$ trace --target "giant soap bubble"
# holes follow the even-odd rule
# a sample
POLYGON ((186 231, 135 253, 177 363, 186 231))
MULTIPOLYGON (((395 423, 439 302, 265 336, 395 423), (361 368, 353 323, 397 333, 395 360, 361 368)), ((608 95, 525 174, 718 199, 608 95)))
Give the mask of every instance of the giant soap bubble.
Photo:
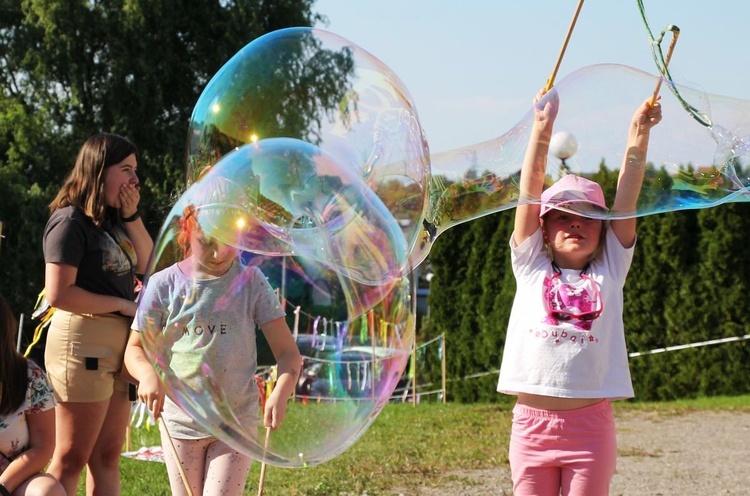
MULTIPOLYGON (((191 178, 202 164, 213 161, 234 147, 261 137, 292 136, 314 143, 354 169, 381 199, 404 228, 412 267, 424 261, 435 238, 453 225, 517 205, 518 198, 517 181, 533 117, 531 106, 516 126, 497 138, 430 156, 413 103, 403 83, 378 60, 346 39, 319 29, 297 28, 272 32, 247 46, 225 65, 208 86, 196 106, 191 124, 188 171, 191 178), (316 69, 325 67, 330 80, 312 76, 316 69)), ((727 201, 742 201, 746 182, 749 102, 710 94, 698 88, 670 83, 662 87, 663 122, 653 130, 648 159, 654 169, 649 171, 637 211, 627 215, 639 216, 685 208, 701 208, 727 201), (686 101, 709 119, 708 128, 695 120, 683 107, 686 101)), ((623 156, 629 121, 637 105, 653 93, 658 77, 625 65, 605 64, 582 68, 559 81, 555 87, 562 106, 554 129, 573 135, 579 144, 578 152, 565 162, 570 171, 595 178, 600 166, 617 171, 623 156)), ((559 160, 552 156, 549 161, 549 183, 558 178, 559 160)), ((603 184, 605 191, 613 191, 613 184, 603 184)))
MULTIPOLYGON (((259 267, 287 305, 288 322, 301 336, 313 338, 311 356, 306 357, 296 399, 282 428, 272 433, 266 446, 264 430, 238 417, 207 362, 188 379, 169 367, 179 342, 154 328, 146 347, 163 372, 171 397, 209 431, 242 451, 279 466, 305 466, 323 462, 342 452, 362 435, 388 400, 404 370, 414 339, 415 292, 409 254, 417 236, 429 177, 428 150, 410 96, 400 80, 377 59, 338 36, 323 31, 297 28, 275 32, 255 40, 234 56, 210 81, 195 107, 190 125, 187 171, 189 189, 172 210, 158 239, 153 271, 165 267, 174 259, 181 216, 186 206, 193 205, 205 234, 242 251, 243 257, 259 267)), ((215 305, 233 305, 225 297, 215 305)))
MULTIPOLYGON (((431 156, 411 96, 398 77, 372 55, 337 35, 318 29, 296 28, 269 33, 244 47, 214 76, 196 104, 190 125, 186 171, 190 188, 173 209, 160 234, 151 273, 174 261, 177 227, 184 208, 192 203, 207 234, 244 252, 242 256, 261 268, 273 287, 298 308, 287 312, 296 332, 301 309, 306 316, 299 332, 311 338, 314 353, 306 361, 296 403, 292 404, 284 427, 271 435, 266 447, 263 430, 237 418, 208 364, 200 363, 190 381, 169 371, 175 338, 154 329, 146 348, 163 369, 172 397, 208 430, 242 450, 275 465, 300 466, 323 462, 341 453, 361 436, 384 406, 405 366, 414 338, 413 268, 424 260, 437 236, 454 225, 518 205, 518 178, 533 117, 531 108, 512 129, 495 139, 431 156)), ((663 91, 664 121, 653 130, 648 158, 650 165, 634 217, 687 208, 702 208, 747 198, 750 102, 722 97, 669 82, 671 92, 663 91)), ((604 170, 616 171, 622 161, 631 114, 653 91, 658 77, 623 65, 597 65, 577 70, 556 84, 561 108, 554 128, 577 142, 574 153, 566 153, 564 166, 552 155, 547 170, 549 184, 567 170, 604 182, 604 170)), ((615 183, 602 184, 610 202, 615 183)), ((223 298, 216 305, 232 304, 223 298)))
POLYGON ((418 235, 429 182, 429 152, 411 96, 402 81, 379 60, 347 40, 327 31, 308 28, 289 28, 267 34, 250 43, 225 64, 208 84, 194 107, 189 130, 187 177, 192 181, 201 169, 238 146, 270 138, 294 138, 314 144, 351 169, 386 205, 404 233, 409 248, 413 246, 418 235))
MULTIPOLYGON (((652 130, 648 154, 648 168, 636 211, 621 216, 640 216, 684 209, 711 207, 727 201, 746 201, 750 177, 750 102, 711 94, 693 87, 673 84, 674 92, 670 92, 665 84, 662 91, 663 121, 652 130), (686 101, 693 108, 690 112, 685 109, 686 101)), ((554 156, 555 147, 551 148, 547 167, 548 185, 569 171, 601 183, 611 205, 616 187, 616 174, 602 174, 603 169, 617 172, 623 160, 629 124, 636 107, 653 94, 658 77, 625 65, 603 64, 579 69, 558 82, 553 89, 559 95, 560 107, 554 130, 574 137, 577 145, 572 156, 554 156)), ((424 225, 432 226, 433 238, 453 226, 493 212, 515 207, 519 200, 518 179, 534 117, 531 108, 514 128, 495 139, 432 155, 430 197, 424 225)), ((425 257, 425 253, 411 258, 418 261, 425 257)))
POLYGON ((190 186, 171 211, 159 237, 139 311, 145 316, 144 344, 165 380, 169 396, 207 431, 256 458, 281 466, 315 465, 340 453, 360 437, 388 400, 405 367, 414 338, 413 289, 411 271, 404 260, 407 254, 404 234, 386 206, 350 167, 310 143, 290 138, 273 138, 242 146, 226 155, 190 186), (235 353, 252 369, 254 340, 252 330, 239 326, 248 310, 248 292, 259 291, 251 269, 240 269, 239 261, 219 281, 196 278, 169 266, 186 257, 183 234, 191 216, 197 222, 201 245, 217 251, 229 245, 248 267, 258 267, 274 289, 283 288, 288 296, 325 321, 318 331, 327 344, 305 362, 305 379, 315 372, 314 383, 300 383, 300 398, 289 406, 285 422, 265 440, 266 432, 257 419, 260 414, 260 394, 254 378, 241 375, 249 370, 226 369, 235 353), (172 289, 166 299, 156 282, 170 269, 173 279, 182 279, 180 293, 172 289), (221 340, 236 339, 237 333, 245 337, 241 345, 218 355, 221 340), (244 383, 243 394, 228 393, 226 383, 244 383), (255 410, 248 416, 248 400, 255 410))

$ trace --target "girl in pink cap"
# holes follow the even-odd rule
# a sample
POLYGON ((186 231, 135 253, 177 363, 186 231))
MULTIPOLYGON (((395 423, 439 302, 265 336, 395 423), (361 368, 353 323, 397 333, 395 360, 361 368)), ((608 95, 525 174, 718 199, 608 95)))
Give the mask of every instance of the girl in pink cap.
MULTIPOLYGON (((509 322, 497 391, 516 396, 509 453, 515 495, 606 495, 616 466, 616 436, 611 400, 633 397, 623 326, 623 287, 631 263, 636 237, 636 218, 603 219, 608 211, 600 185, 576 175, 567 175, 543 192, 548 150, 559 102, 556 92, 538 94, 534 104, 535 117, 520 177, 520 194, 510 246, 512 266, 518 286, 509 322)), ((611 213, 617 216, 633 214, 643 181, 650 130, 661 121, 661 105, 647 100, 636 109, 629 128, 627 146, 611 213)))

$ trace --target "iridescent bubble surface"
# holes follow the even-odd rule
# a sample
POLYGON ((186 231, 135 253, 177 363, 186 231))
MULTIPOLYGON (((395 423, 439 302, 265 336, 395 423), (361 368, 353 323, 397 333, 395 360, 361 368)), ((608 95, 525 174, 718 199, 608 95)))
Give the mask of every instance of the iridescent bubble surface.
MULTIPOLYGON (((255 418, 249 419, 226 390, 227 373, 223 360, 211 354, 211 348, 229 332, 249 333, 254 330, 213 322, 200 326, 200 332, 212 332, 211 341, 196 345, 185 336, 199 332, 196 324, 162 325, 164 305, 140 305, 150 327, 143 333, 144 346, 162 374, 170 397, 208 432, 257 459, 279 466, 312 466, 334 457, 359 439, 389 399, 406 366, 414 339, 414 289, 403 230, 384 204, 354 171, 312 144, 289 138, 272 138, 245 145, 227 154, 190 186, 171 211, 160 233, 142 299, 148 303, 158 272, 182 259, 183 228, 189 215, 195 217, 203 241, 217 251, 229 246, 243 263, 258 267, 286 305, 288 325, 300 336, 315 336, 319 341, 305 359, 301 377, 282 426, 270 435, 266 446, 266 430, 255 418), (295 306, 305 315, 300 326, 295 306)), ((245 291, 254 291, 247 269, 236 273, 229 271, 226 294, 211 293, 206 282, 196 278, 171 310, 194 299, 204 299, 201 317, 217 316, 243 306, 245 291)), ((229 371, 229 380, 253 383, 248 395, 256 394, 254 377, 237 377, 229 371)), ((254 360, 251 350, 242 348, 229 351, 247 357, 248 363, 254 360)), ((267 353, 260 357, 260 365, 276 363, 267 353)), ((258 418, 263 404, 260 398, 254 405, 258 418)))
MULTIPOLYGON (((273 433, 266 447, 264 430, 238 422, 206 364, 201 367, 200 387, 194 388, 168 370, 174 342, 152 332, 148 350, 162 367, 172 396, 208 430, 242 450, 277 466, 304 466, 323 462, 343 452, 363 434, 387 401, 405 367, 414 337, 413 269, 426 258, 435 239, 452 226, 536 199, 519 199, 518 178, 533 118, 532 107, 511 130, 495 139, 431 156, 415 107, 404 84, 377 58, 337 35, 318 29, 294 28, 274 32, 255 40, 234 56, 209 83, 195 106, 190 125, 186 172, 191 188, 170 213, 158 241, 153 272, 176 260, 175 240, 182 209, 190 202, 204 212, 202 226, 213 237, 240 250, 249 263, 257 264, 288 304, 289 323, 311 346, 295 400, 282 429, 273 433), (199 179, 204 168, 211 166, 210 173, 199 179)), ((661 89, 664 121, 652 131, 645 182, 636 211, 624 215, 639 216, 746 200, 750 165, 750 102, 677 85, 680 96, 710 119, 708 128, 695 120, 666 86, 661 89)), ((582 68, 559 80, 554 88, 561 101, 555 129, 567 137, 548 157, 548 185, 568 171, 597 180, 614 175, 602 174, 603 167, 615 172, 624 158, 628 127, 635 108, 653 93, 658 77, 626 66, 606 64, 582 68)), ((614 180, 602 185, 610 205, 615 188, 614 180)))
MULTIPOLYGON (((692 116, 665 83, 661 91, 663 121, 652 130, 648 154, 648 168, 636 211, 623 216, 641 216, 678 210, 709 207, 730 201, 747 201, 750 172, 748 145, 750 141, 750 101, 714 95, 689 86, 675 85, 682 98, 710 119, 711 126, 702 125, 692 116)), ((577 143, 576 152, 562 161, 551 148, 547 168, 547 186, 552 183, 568 170, 596 181, 602 181, 601 166, 616 172, 623 161, 628 130, 634 110, 653 93, 658 80, 655 76, 625 65, 601 64, 582 68, 559 80, 553 89, 559 95, 560 105, 554 129, 574 137, 577 143)), ((416 266, 428 255, 432 240, 450 227, 498 211, 515 207, 519 200, 518 179, 533 119, 530 101, 529 110, 514 128, 497 138, 431 156, 431 179, 429 203, 421 245, 417 245, 410 256, 416 266)), ((610 206, 616 187, 616 173, 613 180, 602 184, 610 206)))
POLYGON ((429 182, 429 152, 411 96, 402 81, 384 64, 366 51, 340 36, 323 30, 307 28, 291 28, 272 32, 250 43, 225 64, 207 85, 195 106, 190 123, 187 174, 189 181, 194 180, 201 169, 237 147, 254 141, 280 137, 298 139, 315 145, 343 164, 363 180, 387 207, 403 231, 409 248, 413 245, 418 234, 429 182))

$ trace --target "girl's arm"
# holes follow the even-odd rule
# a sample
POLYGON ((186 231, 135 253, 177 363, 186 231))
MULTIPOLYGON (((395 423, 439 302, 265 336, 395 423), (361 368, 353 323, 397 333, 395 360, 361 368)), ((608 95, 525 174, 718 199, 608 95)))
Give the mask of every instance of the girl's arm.
POLYGON ((75 266, 57 263, 47 263, 45 267, 45 297, 52 307, 78 314, 96 314, 118 312, 128 316, 134 316, 138 305, 132 301, 114 296, 95 294, 75 285, 78 270, 75 266))
POLYGON ((268 428, 277 429, 280 425, 284 418, 288 399, 294 394, 302 363, 302 358, 291 332, 283 317, 269 322, 260 326, 277 361, 277 383, 272 393, 266 402, 264 414, 264 426, 268 428))
MULTIPOLYGON (((612 209, 612 214, 627 215, 634 214, 642 185, 645 171, 647 153, 651 129, 661 121, 662 117, 661 105, 658 101, 651 105, 651 97, 638 107, 633 116, 629 129, 627 145, 625 154, 619 175, 616 194, 612 209)), ((635 241, 636 231, 636 217, 621 219, 613 219, 610 225, 613 232, 617 237, 623 247, 630 248, 635 241)))
MULTIPOLYGON (((137 274, 144 274, 147 268, 149 258, 153 249, 153 241, 147 231, 141 218, 140 217, 133 221, 123 223, 128 237, 133 245, 135 249, 138 261, 135 270, 137 274)), ((137 207, 140 200, 140 195, 139 188, 135 185, 134 184, 123 185, 120 191, 120 198, 121 206, 120 213, 123 219, 135 215, 138 211, 137 207)))
POLYGON ((52 456, 55 444, 55 418, 54 407, 45 411, 26 415, 29 433, 29 448, 14 459, 0 476, 0 480, 11 493, 29 478, 42 472, 52 456))
POLYGON ((534 101, 534 110, 535 116, 520 176, 519 193, 519 201, 516 208, 513 237, 515 245, 520 245, 534 233, 540 226, 539 218, 540 204, 528 202, 538 202, 544 187, 547 157, 554 121, 558 112, 559 100, 557 94, 554 90, 546 94, 542 90, 538 93, 534 101))
POLYGON ((129 374, 138 381, 138 386, 137 390, 139 399, 143 402, 152 413, 154 418, 158 418, 163 408, 165 395, 165 390, 164 385, 159 375, 154 367, 149 360, 142 345, 141 336, 141 332, 133 331, 130 335, 128 343, 125 350, 124 359, 125 366, 129 374))
POLYGON ((135 269, 136 274, 144 274, 147 269, 149 260, 154 246, 153 242, 140 217, 134 221, 124 223, 125 228, 127 235, 135 249, 137 257, 137 263, 135 269))

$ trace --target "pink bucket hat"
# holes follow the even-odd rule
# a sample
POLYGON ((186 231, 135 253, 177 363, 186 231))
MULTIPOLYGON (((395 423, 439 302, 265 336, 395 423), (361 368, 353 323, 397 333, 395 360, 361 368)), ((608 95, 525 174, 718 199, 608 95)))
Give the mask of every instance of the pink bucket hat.
POLYGON ((572 174, 568 174, 556 182, 541 194, 541 204, 540 217, 544 216, 550 210, 559 208, 570 210, 585 216, 604 213, 608 211, 601 186, 595 182, 572 174))

